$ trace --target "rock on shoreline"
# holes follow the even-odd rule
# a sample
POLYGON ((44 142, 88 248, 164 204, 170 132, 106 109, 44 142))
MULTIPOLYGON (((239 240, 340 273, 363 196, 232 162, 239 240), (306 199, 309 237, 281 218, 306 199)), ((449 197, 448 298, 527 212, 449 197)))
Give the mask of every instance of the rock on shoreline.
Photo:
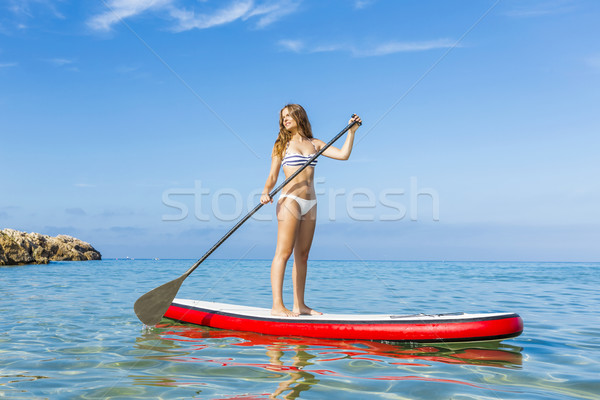
POLYGON ((0 265, 45 264, 51 261, 76 261, 97 260, 101 260, 101 254, 89 244, 73 237, 65 235, 60 235, 53 237, 36 233, 28 233, 10 229, 0 230, 0 265))

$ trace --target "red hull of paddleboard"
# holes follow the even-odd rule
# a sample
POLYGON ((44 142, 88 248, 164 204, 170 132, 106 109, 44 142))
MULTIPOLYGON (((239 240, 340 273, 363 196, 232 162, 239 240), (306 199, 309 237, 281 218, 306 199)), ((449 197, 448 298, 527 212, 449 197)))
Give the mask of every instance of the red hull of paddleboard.
POLYGON ((498 314, 459 314, 450 317, 444 316, 419 315, 411 317, 403 317, 383 319, 376 316, 371 320, 351 320, 327 319, 326 315, 319 319, 311 319, 288 317, 259 317, 193 306, 175 301, 166 312, 165 317, 175 320, 215 328, 258 333, 281 336, 300 336, 316 338, 425 342, 451 342, 500 340, 518 336, 523 331, 523 322, 520 316, 514 313, 498 314))

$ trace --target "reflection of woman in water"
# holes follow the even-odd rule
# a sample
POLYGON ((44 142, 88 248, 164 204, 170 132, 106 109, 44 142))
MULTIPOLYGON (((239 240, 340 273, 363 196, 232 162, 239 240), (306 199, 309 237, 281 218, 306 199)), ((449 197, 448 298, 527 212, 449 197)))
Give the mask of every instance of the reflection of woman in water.
MULTIPOLYGON (((316 196, 314 186, 314 169, 318 160, 315 160, 284 188, 277 204, 278 232, 276 249, 271 268, 271 281, 273 298, 272 315, 280 316, 317 315, 322 313, 314 310, 306 305, 304 299, 308 257, 314 233, 316 221, 316 196), (284 306, 282 295, 283 282, 285 269, 292 252, 294 253, 293 278, 294 305, 291 311, 284 306)), ((310 123, 305 111, 300 105, 292 104, 285 106, 280 112, 279 124, 281 129, 273 147, 271 167, 261 198, 261 203, 265 204, 273 201, 269 194, 277 182, 279 171, 282 167, 286 178, 292 174, 324 146, 324 142, 313 137, 310 123)), ((347 160, 351 154, 355 132, 361 122, 360 118, 354 115, 349 122, 359 122, 350 128, 344 144, 341 149, 331 146, 321 154, 327 157, 340 160, 347 160)))
MULTIPOLYGON (((318 384, 320 380, 315 378, 314 374, 301 370, 306 366, 314 365, 310 361, 310 359, 317 357, 303 350, 309 346, 297 346, 293 347, 294 355, 292 356, 293 368, 286 368, 285 370, 289 375, 289 379, 281 382, 275 392, 270 395, 270 398, 275 399, 285 391, 291 391, 287 394, 282 397, 289 400, 297 399, 302 392, 310 389, 314 385, 318 384)), ((281 359, 284 355, 284 349, 288 346, 274 345, 268 347, 267 354, 274 371, 281 370, 282 367, 286 367, 281 359)))

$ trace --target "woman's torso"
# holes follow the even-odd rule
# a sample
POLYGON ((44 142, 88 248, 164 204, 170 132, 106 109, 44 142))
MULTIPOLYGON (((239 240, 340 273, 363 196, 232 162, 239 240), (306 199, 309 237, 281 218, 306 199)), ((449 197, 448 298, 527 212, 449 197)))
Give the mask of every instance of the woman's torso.
MULTIPOLYGON (((306 161, 310 159, 313 155, 317 153, 317 149, 313 139, 306 139, 307 143, 303 143, 299 144, 290 142, 285 150, 282 162, 282 166, 286 179, 304 165, 306 161)), ((282 194, 291 194, 306 199, 315 199, 316 197, 314 186, 314 171, 317 161, 316 159, 309 166, 302 171, 291 181, 283 189, 282 194)))

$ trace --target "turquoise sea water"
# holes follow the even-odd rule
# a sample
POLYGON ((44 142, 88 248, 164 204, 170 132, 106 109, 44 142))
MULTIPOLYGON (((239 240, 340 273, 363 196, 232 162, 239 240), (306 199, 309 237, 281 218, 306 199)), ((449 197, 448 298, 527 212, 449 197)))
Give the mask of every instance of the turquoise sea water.
MULTIPOLYGON (((131 306, 141 294, 182 274, 195 260, 107 260, 96 262, 58 262, 47 265, 0 268, 0 398, 21 399, 150 399, 384 399, 600 399, 600 263, 408 262, 311 261, 306 303, 324 312, 363 313, 518 312, 525 322, 525 331, 520 337, 502 342, 452 345, 392 344, 362 341, 335 341, 271 336, 207 329, 165 320, 156 328, 143 327, 134 314, 131 306)), ((178 297, 270 307, 269 260, 210 260, 201 265, 185 282, 178 297)), ((291 289, 285 293, 291 306, 291 289)), ((288 276, 285 289, 292 288, 288 276)))

